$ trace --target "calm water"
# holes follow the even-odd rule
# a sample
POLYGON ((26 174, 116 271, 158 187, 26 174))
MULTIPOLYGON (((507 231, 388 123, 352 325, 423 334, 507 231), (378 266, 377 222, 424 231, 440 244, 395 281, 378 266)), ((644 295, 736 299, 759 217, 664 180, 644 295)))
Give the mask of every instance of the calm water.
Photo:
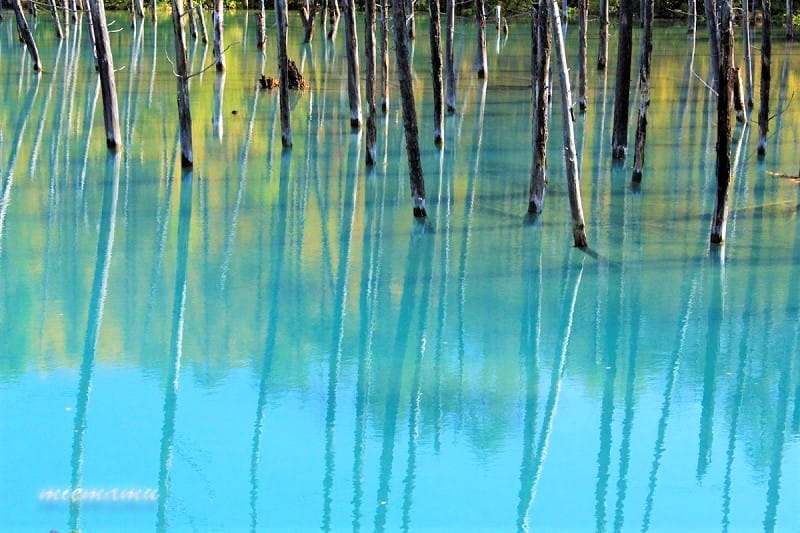
MULTIPOLYGON (((247 530, 277 529, 628 530, 797 530, 800 525, 800 413, 798 184, 769 174, 797 172, 800 107, 791 98, 798 82, 799 49, 776 42, 772 131, 766 162, 755 159, 756 131, 736 129, 737 164, 727 245, 721 255, 709 255, 707 242, 714 191, 715 102, 691 70, 684 26, 657 27, 652 104, 644 184, 632 190, 629 169, 609 166, 614 62, 607 76, 590 71, 588 112, 576 121, 591 255, 572 249, 557 106, 553 109, 546 213, 533 225, 524 219, 530 158, 529 31, 518 17, 502 43, 490 25, 489 86, 472 78, 474 30, 466 19, 458 33, 458 113, 446 121, 446 150, 433 149, 426 23, 420 16, 414 63, 430 217, 425 226, 412 221, 396 85, 388 117, 379 120, 379 166, 365 173, 363 136, 349 132, 342 23, 334 46, 317 37, 310 48, 299 43, 300 21, 292 14, 290 50, 312 85, 293 99, 294 150, 282 156, 276 94, 254 89, 263 58, 255 51, 255 16, 227 16, 228 72, 224 77, 210 71, 191 79, 196 167, 183 177, 177 165, 175 87, 167 56, 173 53, 168 21, 131 33, 123 15, 110 16, 123 31, 112 34, 125 152, 108 160, 87 36, 58 43, 45 17, 35 27, 46 72, 36 77, 8 19, 0 25, 0 169, 3 189, 0 231, 0 519, 2 531, 247 530), (41 490, 157 489, 156 502, 41 502, 41 490)), ((211 62, 211 48, 189 41, 194 70, 211 62)), ((693 69, 703 77, 708 70, 707 43, 699 40, 693 69)), ((274 37, 271 32, 264 72, 275 75, 274 37)), ((570 58, 575 58, 576 26, 569 27, 570 58)), ((592 27, 590 66, 597 49, 592 27)))

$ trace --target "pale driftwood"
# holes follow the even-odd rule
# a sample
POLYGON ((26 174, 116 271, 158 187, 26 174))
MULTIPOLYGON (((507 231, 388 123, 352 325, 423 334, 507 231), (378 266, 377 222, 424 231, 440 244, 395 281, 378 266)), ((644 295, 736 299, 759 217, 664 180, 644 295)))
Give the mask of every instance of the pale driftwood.
POLYGON ((410 60, 404 14, 404 0, 397 0, 392 3, 395 34, 395 42, 398 84, 399 84, 403 116, 413 210, 414 217, 426 217, 425 196, 425 187, 419 147, 417 119, 412 82, 410 60))
POLYGON ((389 16, 388 5, 392 0, 383 0, 381 3, 381 42, 380 59, 381 81, 381 109, 383 114, 388 113, 389 99, 389 64, 388 53, 389 41, 388 18, 389 16))
POLYGON ((586 94, 587 88, 587 36, 589 9, 589 0, 579 0, 578 4, 579 24, 579 31, 578 42, 579 46, 578 61, 579 76, 578 87, 578 103, 580 111, 585 111, 587 107, 587 98, 586 94))
POLYGON ((546 164, 548 132, 548 114, 550 70, 551 40, 551 32, 549 14, 549 2, 545 1, 541 3, 536 14, 536 31, 532 33, 532 47, 535 51, 535 60, 532 74, 534 111, 532 119, 532 164, 529 197, 528 212, 534 214, 542 212, 544 201, 546 182, 546 164))
POLYGON ((37 47, 34 39, 20 4, 20 0, 12 0, 12 6, 15 14, 18 32, 21 38, 25 44, 31 57, 33 70, 38 72, 42 71, 42 67, 37 47))
POLYGON ((633 13, 632 0, 621 0, 619 9, 620 13, 619 39, 618 44, 615 96, 612 137, 612 159, 624 159, 627 151, 627 137, 628 127, 632 45, 632 19, 633 13))
POLYGON ((716 170, 717 177, 716 200, 712 223, 710 239, 712 244, 719 244, 725 241, 728 208, 729 187, 731 179, 731 156, 730 152, 731 134, 731 98, 732 90, 731 83, 733 44, 733 33, 731 21, 731 9, 730 0, 722 0, 720 23, 721 28, 720 41, 720 55, 717 75, 718 81, 717 116, 716 170))
POLYGON ((763 157, 766 153, 768 128, 769 114, 769 101, 771 77, 771 0, 762 0, 763 23, 762 28, 761 59, 761 73, 760 96, 759 114, 758 118, 759 134, 757 149, 758 156, 763 157))
POLYGON ((485 0, 475 0, 475 7, 477 30, 477 47, 475 68, 479 79, 485 79, 487 76, 487 70, 486 31, 485 0))
POLYGON ((376 162, 376 146, 377 136, 375 90, 375 79, 376 69, 375 58, 376 54, 375 27, 376 0, 366 0, 365 4, 365 45, 366 67, 366 91, 367 107, 366 130, 366 166, 373 166, 376 162))
POLYGON ((572 115, 572 99, 564 39, 564 34, 560 31, 561 25, 561 19, 558 8, 557 0, 550 0, 549 7, 555 52, 561 90, 561 102, 563 126, 564 157, 572 222, 572 230, 574 246, 580 248, 587 248, 587 242, 584 217, 580 192, 579 170, 577 162, 574 129, 574 123, 572 115))
POLYGON ((288 84, 289 72, 287 48, 288 22, 286 8, 286 0, 274 0, 275 14, 276 14, 278 35, 278 63, 280 80, 279 84, 280 102, 281 130, 282 145, 286 149, 292 147, 292 134, 290 118, 290 113, 289 90, 288 84))
POLYGON ((92 17, 93 32, 95 37, 95 48, 97 56, 97 62, 101 85, 101 92, 103 100, 103 107, 107 146, 112 150, 118 150, 122 148, 122 139, 120 131, 114 65, 110 45, 103 0, 89 0, 89 5, 92 17))
POLYGON ((604 71, 607 65, 608 53, 608 35, 609 17, 608 0, 600 0, 600 13, 599 36, 597 70, 604 71))
POLYGON ((645 147, 647 124, 647 118, 650 102, 650 79, 652 51, 654 0, 644 0, 644 10, 642 14, 643 26, 639 75, 639 108, 636 133, 634 164, 632 179, 634 183, 641 183, 645 156, 645 147))
POLYGON ((446 107, 448 115, 454 113, 456 109, 456 83, 454 53, 454 40, 455 14, 455 0, 446 0, 446 14, 447 18, 446 23, 446 57, 445 61, 446 65, 446 107))
POLYGON ((226 70, 224 54, 224 37, 223 33, 224 15, 224 9, 223 0, 214 0, 213 21, 213 50, 216 67, 216 72, 222 72, 226 70))
POLYGON ((444 143, 443 128, 444 113, 443 98, 443 70, 442 63, 441 40, 440 4, 439 0, 429 0, 430 22, 430 40, 432 75, 432 84, 434 95, 434 144, 441 147, 444 143))
POLYGON ((193 166, 192 125, 188 82, 189 82, 189 70, 187 64, 186 42, 184 30, 183 13, 184 8, 183 0, 172 0, 172 21, 174 36, 174 45, 178 111, 180 144, 181 148, 181 161, 182 167, 187 168, 193 166))
POLYGON ((355 4, 355 0, 344 0, 345 29, 347 62, 348 70, 348 95, 350 114, 350 124, 352 129, 360 129, 362 117, 361 109, 360 70, 358 48, 358 43, 356 35, 355 4))

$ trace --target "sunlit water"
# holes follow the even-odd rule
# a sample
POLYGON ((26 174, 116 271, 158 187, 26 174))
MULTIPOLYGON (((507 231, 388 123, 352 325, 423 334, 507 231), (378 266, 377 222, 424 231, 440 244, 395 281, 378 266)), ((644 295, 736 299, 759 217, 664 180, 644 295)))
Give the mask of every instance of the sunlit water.
MULTIPOLYGON (((36 76, 8 18, 0 25, 0 169, 3 187, 0 241, 0 530, 22 531, 406 529, 795 530, 800 526, 800 420, 798 183, 769 173, 795 174, 798 168, 798 49, 775 42, 771 133, 766 161, 755 159, 756 130, 736 128, 733 145, 737 156, 727 244, 721 254, 710 254, 707 244, 714 191, 715 100, 701 82, 708 72, 707 40, 699 40, 693 66, 684 26, 657 27, 647 161, 642 188, 630 186, 630 166, 610 168, 614 51, 608 75, 595 72, 596 26, 591 27, 588 113, 577 117, 576 130, 591 254, 572 249, 561 145, 561 107, 553 107, 546 211, 534 224, 525 218, 530 158, 529 27, 514 17, 507 42, 489 26, 489 83, 473 77, 474 31, 472 19, 459 19, 456 51, 459 73, 457 114, 446 119, 446 146, 442 153, 433 146, 427 20, 420 16, 413 59, 430 219, 423 226, 412 219, 396 84, 391 87, 390 113, 378 121, 379 165, 367 173, 363 135, 349 131, 342 22, 334 46, 317 34, 311 47, 300 44, 300 20, 292 13, 289 49, 312 86, 293 98, 294 149, 282 153, 276 94, 255 89, 262 59, 255 47, 255 16, 227 16, 228 73, 219 77, 212 69, 191 79, 196 165, 193 173, 181 175, 176 145, 175 83, 167 56, 174 55, 168 18, 132 33, 123 14, 115 14, 112 38, 125 152, 108 161, 87 33, 58 43, 45 16, 34 25, 46 72, 36 76), (156 502, 40 501, 41 490, 157 489, 156 502)), ((211 62, 211 48, 188 40, 195 72, 211 62)), ((276 73, 273 27, 264 64, 268 76, 276 73)), ((575 59, 576 26, 568 27, 569 59, 575 59)))

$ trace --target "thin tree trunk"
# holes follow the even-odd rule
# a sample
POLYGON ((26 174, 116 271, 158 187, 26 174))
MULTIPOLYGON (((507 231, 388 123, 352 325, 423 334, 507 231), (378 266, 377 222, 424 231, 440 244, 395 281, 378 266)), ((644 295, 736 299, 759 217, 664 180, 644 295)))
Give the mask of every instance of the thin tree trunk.
MULTIPOLYGON (((697 16, 697 7, 696 0, 688 0, 688 23, 687 32, 692 34, 696 32, 697 16)), ((747 0, 743 1, 747 3, 747 0)))
POLYGON ((195 7, 196 9, 196 13, 200 28, 202 42, 207 43, 208 41, 206 25, 205 21, 203 8, 202 1, 199 1, 195 7))
POLYGON ((786 41, 792 41, 794 37, 793 16, 793 0, 786 0, 786 41))
MULTIPOLYGON (((743 123, 747 122, 746 108, 744 103, 743 86, 741 73, 741 69, 738 67, 733 68, 733 76, 731 82, 733 94, 733 104, 736 115, 736 119, 738 123, 743 123)), ((731 63, 736 62, 732 58, 731 63)))
POLYGON ((381 83, 381 109, 383 114, 388 113, 389 97, 389 68, 388 51, 389 41, 388 19, 389 17, 388 6, 387 4, 393 0, 382 0, 381 5, 381 49, 380 53, 381 83))
POLYGON ((627 136, 629 112, 629 102, 632 44, 632 0, 620 0, 620 20, 616 75, 615 99, 612 141, 612 158, 619 160, 625 158, 627 149, 627 136))
POLYGON ((580 192, 579 170, 577 165, 574 128, 574 121, 572 113, 572 99, 564 39, 564 35, 561 30, 561 19, 558 8, 557 0, 550 0, 550 19, 553 30, 556 58, 561 88, 561 102, 563 126, 564 157, 566 170, 571 215, 574 246, 580 248, 587 248, 585 225, 580 192))
POLYGON ((417 121, 412 82, 410 60, 405 23, 403 5, 403 0, 395 0, 393 4, 393 13, 395 32, 395 43, 398 81, 400 89, 406 144, 413 210, 413 216, 418 217, 426 217, 425 196, 425 187, 420 155, 417 121))
POLYGON ((104 122, 108 148, 115 151, 122 148, 122 140, 120 130, 114 66, 110 45, 103 0, 89 0, 89 6, 91 11, 95 40, 98 67, 101 84, 101 91, 103 100, 104 122))
POLYGON ((307 0, 300 11, 301 21, 304 28, 304 43, 310 43, 312 39, 313 26, 316 13, 316 5, 309 5, 309 0, 307 0))
POLYGON ((456 82, 454 60, 454 37, 455 15, 455 0, 446 0, 446 14, 447 18, 446 39, 446 106, 448 115, 454 113, 456 109, 456 82))
POLYGON ((187 63, 186 41, 185 37, 183 16, 184 10, 183 0, 172 0, 172 20, 174 36, 177 95, 181 152, 181 163, 184 168, 191 167, 193 163, 192 130, 188 81, 189 73, 187 63))
POLYGON ((716 91, 717 83, 716 77, 719 71, 719 32, 717 14, 717 5, 716 0, 704 0, 704 5, 706 22, 709 32, 709 42, 711 58, 711 68, 712 76, 711 85, 716 91))
POLYGON ((375 22, 376 0, 366 0, 365 4, 365 44, 366 66, 366 90, 367 108, 366 131, 366 166, 373 166, 376 162, 376 142, 377 138, 376 119, 375 86, 375 75, 376 71, 375 58, 376 53, 375 32, 375 22))
POLYGON ((750 31, 751 23, 750 0, 742 0, 744 24, 742 23, 744 35, 744 50, 747 84, 746 89, 747 93, 746 98, 746 104, 748 109, 752 109, 754 105, 753 94, 753 67, 751 51, 751 35, 750 31))
POLYGON ((37 47, 29 26, 21 7, 19 0, 12 0, 12 5, 16 19, 18 32, 25 44, 28 50, 32 60, 33 70, 38 72, 42 71, 42 67, 37 47))
POLYGON ((360 72, 358 52, 358 45, 356 33, 355 8, 355 4, 354 0, 345 0, 344 4, 345 8, 345 24, 346 46, 348 73, 348 95, 350 111, 350 122, 351 128, 356 129, 360 128, 362 118, 361 109, 360 72))
POLYGON ((551 33, 549 18, 549 1, 540 2, 536 17, 537 32, 531 36, 536 38, 536 42, 531 44, 536 51, 535 67, 532 73, 534 110, 532 125, 533 129, 532 144, 532 165, 529 198, 528 212, 534 214, 542 212, 547 180, 546 173, 546 162, 548 133, 548 96, 550 91, 548 85, 550 77, 551 33))
POLYGON ((155 23, 157 20, 157 15, 156 17, 157 11, 157 0, 151 0, 151 20, 155 23))
POLYGON ((78 22, 77 8, 77 4, 76 0, 70 0, 69 5, 70 3, 71 13, 71 18, 74 23, 78 22))
POLYGON ((712 244, 718 244, 724 242, 726 233, 726 226, 728 211, 728 194, 731 177, 731 156, 730 152, 731 132, 731 83, 733 43, 730 0, 721 0, 721 36, 719 70, 717 74, 718 80, 716 165, 717 179, 716 201, 712 223, 710 240, 712 244))
POLYGON ((224 47, 223 34, 223 25, 224 9, 223 0, 214 0, 213 23, 214 40, 213 45, 213 51, 216 64, 216 71, 221 72, 225 71, 224 47))
MULTIPOLYGON (((136 13, 139 17, 144 18, 144 11, 143 0, 136 0, 135 5, 135 7, 136 13)), ((80 4, 80 0, 78 0, 79 5, 80 4)), ((80 6, 77 7, 80 9, 80 6)))
POLYGON ((257 48, 262 51, 265 47, 267 37, 266 30, 265 7, 265 0, 260 0, 260 10, 256 13, 257 23, 257 48))
POLYGON ((486 40, 486 28, 485 5, 485 0, 475 0, 475 6, 477 29, 477 41, 476 68, 477 75, 479 79, 485 79, 487 76, 487 63, 486 40))
POLYGON ((54 0, 49 0, 51 11, 54 21, 55 28, 58 39, 64 39, 64 33, 62 27, 59 13, 59 9, 54 0))
POLYGON ((636 136, 635 155, 632 179, 635 184, 641 182, 645 156, 645 146, 647 123, 647 117, 650 101, 650 79, 652 48, 654 0, 645 0, 642 16, 644 27, 642 38, 639 78, 639 109, 636 136))
MULTIPOLYGON (((99 67, 97 57, 97 50, 96 39, 94 31, 94 27, 91 8, 87 11, 88 21, 89 31, 88 31, 90 39, 91 44, 91 48, 94 62, 94 68, 96 72, 99 72, 99 67)), ((68 29, 68 23, 67 26, 68 29)))
POLYGON ((771 75, 771 0, 762 0, 763 21, 762 30, 761 65, 760 102, 758 121, 759 131, 759 137, 757 150, 758 156, 763 157, 766 153, 769 113, 769 102, 771 75))
POLYGON ((430 37, 431 59, 434 99, 434 142, 436 146, 442 146, 444 142, 443 133, 444 108, 443 103, 443 75, 441 45, 440 0, 429 0, 430 20, 430 37))
POLYGON ((38 13, 36 3, 32 0, 28 0, 28 10, 32 17, 33 19, 37 18, 38 13))
POLYGON ((578 6, 579 16, 579 52, 578 56, 579 68, 578 97, 579 107, 581 111, 585 111, 587 107, 587 100, 586 96, 587 86, 587 35, 589 0, 579 0, 578 6))
POLYGON ((197 31, 195 19, 195 15, 194 4, 193 0, 187 0, 186 5, 186 12, 188 17, 190 34, 193 39, 197 39, 197 31))
POLYGON ((607 65, 608 53, 608 33, 609 19, 608 0, 600 0, 600 13, 599 36, 598 58, 597 63, 597 70, 604 71, 607 65))
POLYGON ((405 2, 405 7, 406 11, 404 14, 408 27, 408 35, 409 39, 414 40, 416 33, 416 26, 415 21, 414 4, 415 0, 398 0, 405 2))
POLYGON ((285 0, 275 0, 274 3, 277 22, 278 34, 278 62, 280 79, 279 83, 281 126, 282 145, 285 149, 292 147, 292 133, 290 119, 290 109, 288 79, 288 65, 287 44, 288 24, 285 0))

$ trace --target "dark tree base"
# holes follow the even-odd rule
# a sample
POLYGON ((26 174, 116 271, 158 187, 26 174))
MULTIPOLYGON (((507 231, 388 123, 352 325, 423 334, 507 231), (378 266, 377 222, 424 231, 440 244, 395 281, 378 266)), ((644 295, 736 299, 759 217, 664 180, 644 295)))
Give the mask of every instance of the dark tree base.
POLYGON ((427 217, 427 214, 425 208, 415 207, 413 209, 413 216, 416 218, 423 218, 427 217))

